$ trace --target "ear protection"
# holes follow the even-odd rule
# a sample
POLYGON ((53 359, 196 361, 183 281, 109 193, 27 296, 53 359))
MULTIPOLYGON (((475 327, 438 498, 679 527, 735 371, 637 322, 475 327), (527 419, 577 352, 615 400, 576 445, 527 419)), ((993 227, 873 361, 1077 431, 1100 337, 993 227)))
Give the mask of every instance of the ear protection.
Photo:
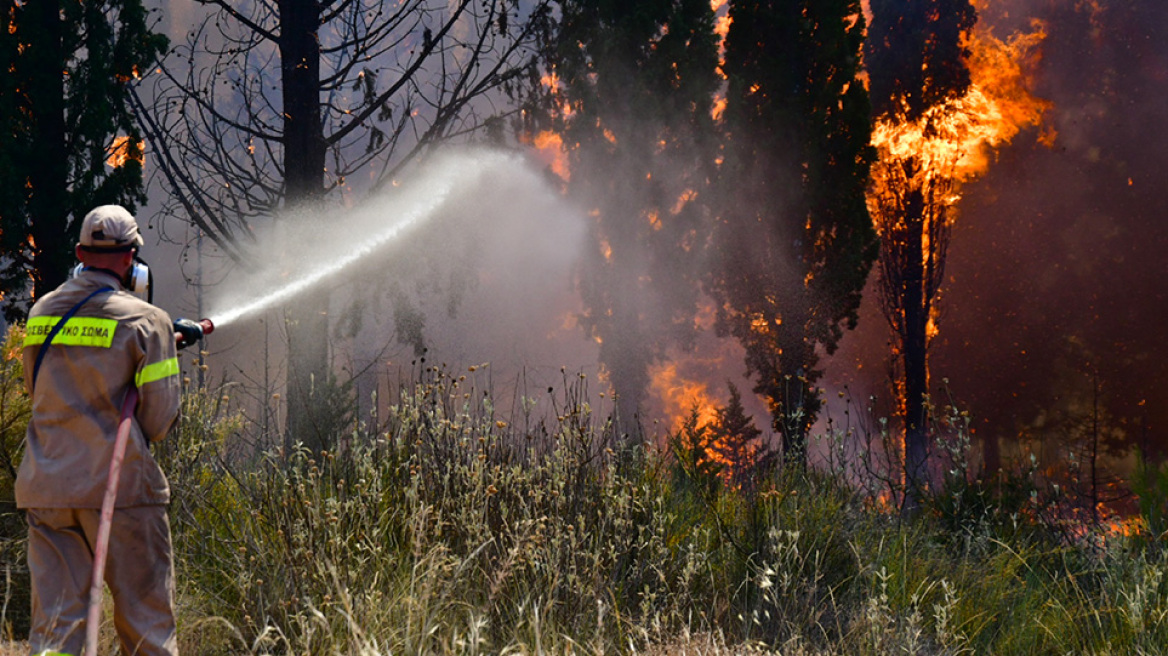
MULTIPOLYGON (((122 281, 128 291, 152 304, 153 290, 153 277, 152 272, 146 262, 136 255, 135 260, 127 275, 126 279, 122 281)), ((85 269, 85 265, 79 264, 71 270, 71 277, 76 277, 85 269)))

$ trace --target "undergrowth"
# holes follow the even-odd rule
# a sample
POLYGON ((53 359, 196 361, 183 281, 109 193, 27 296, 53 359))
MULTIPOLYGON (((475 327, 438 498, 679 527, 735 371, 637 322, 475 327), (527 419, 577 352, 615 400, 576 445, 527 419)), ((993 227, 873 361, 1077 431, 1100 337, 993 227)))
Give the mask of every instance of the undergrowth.
MULTIPOLYGON (((876 468, 855 434, 832 427, 818 451, 835 455, 816 466, 760 469, 749 486, 709 466, 702 434, 675 435, 659 448, 632 438, 586 401, 585 380, 567 377, 543 399, 549 416, 536 417, 525 399, 515 416, 502 416, 476 382, 476 374, 431 368, 378 415, 378 425, 350 427, 323 451, 252 448, 253 423, 233 409, 229 390, 187 392, 181 427, 156 452, 172 482, 172 514, 179 584, 180 648, 186 654, 892 654, 1154 654, 1168 643, 1168 585, 1160 537, 1146 528, 1163 524, 1163 472, 1149 467, 1141 481, 1147 523, 1127 537, 1084 524, 1074 533, 1056 519, 1058 503, 1027 468, 986 480, 964 469, 962 416, 949 417, 945 480, 915 513, 898 512, 894 477, 873 486, 857 477, 876 468)), ((682 432, 704 430, 692 422, 682 432)))

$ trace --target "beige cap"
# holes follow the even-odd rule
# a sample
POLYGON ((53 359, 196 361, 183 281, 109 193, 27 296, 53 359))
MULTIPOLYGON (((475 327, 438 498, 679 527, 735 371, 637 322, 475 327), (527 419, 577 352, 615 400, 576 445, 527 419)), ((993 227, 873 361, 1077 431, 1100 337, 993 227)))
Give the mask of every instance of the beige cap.
POLYGON ((123 207, 116 205, 104 205, 94 209, 85 216, 81 228, 79 243, 84 249, 98 251, 122 251, 144 244, 133 215, 123 207))

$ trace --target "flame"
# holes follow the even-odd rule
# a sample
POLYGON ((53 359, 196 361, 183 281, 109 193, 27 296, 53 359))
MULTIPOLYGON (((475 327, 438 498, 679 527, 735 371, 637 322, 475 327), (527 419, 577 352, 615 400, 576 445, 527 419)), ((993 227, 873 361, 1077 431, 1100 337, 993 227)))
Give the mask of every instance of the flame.
POLYGON ((654 364, 649 371, 651 381, 650 392, 660 399, 665 415, 670 418, 671 431, 677 431, 681 429, 687 417, 696 409, 698 414, 698 426, 708 426, 717 420, 717 401, 710 393, 707 384, 685 377, 681 374, 677 360, 654 364))
POLYGON ((711 334, 717 316, 717 304, 711 299, 704 297, 697 307, 694 320, 700 336, 691 350, 683 351, 673 347, 667 350, 665 359, 652 365, 648 371, 650 378, 649 393, 654 402, 654 414, 665 417, 672 431, 679 430, 696 406, 700 425, 707 425, 717 418, 717 407, 722 401, 711 394, 711 387, 724 385, 726 362, 741 362, 744 354, 737 340, 716 338, 711 334))
POLYGON ((693 189, 686 189, 681 193, 671 211, 672 214, 677 215, 692 201, 696 199, 698 193, 693 189))
MULTIPOLYGON (((1046 37, 1045 26, 1039 21, 1034 21, 1031 33, 1014 35, 1005 43, 988 34, 974 34, 969 42, 971 85, 964 97, 929 108, 917 121, 910 121, 902 114, 880 118, 874 127, 872 143, 879 150, 881 163, 916 159, 926 175, 947 175, 957 182, 966 182, 987 170, 993 150, 1009 143, 1022 129, 1039 125, 1051 103, 1031 96, 1024 68, 1039 57, 1037 48, 1046 37)), ((942 199, 948 204, 955 204, 961 197, 956 192, 942 199)), ((1042 137, 1049 142, 1054 136, 1047 134, 1042 137)))
POLYGON ((119 74, 115 74, 115 79, 120 83, 124 84, 133 80, 137 80, 141 79, 140 72, 137 65, 133 65, 129 75, 119 74))
POLYGON ((1126 518, 1115 516, 1108 519, 1103 522, 1103 527, 1105 534, 1109 537, 1134 537, 1148 533, 1147 523, 1143 517, 1139 516, 1134 516, 1126 518))
MULTIPOLYGON (((950 210, 961 200, 961 186, 988 170, 995 150, 1009 143, 1023 129, 1040 126, 1050 103, 1033 96, 1028 89, 1031 85, 1026 73, 1040 56, 1039 47, 1047 35, 1043 22, 1033 21, 1030 32, 1014 34, 1005 43, 986 31, 975 31, 968 41, 971 84, 963 97, 928 108, 917 120, 909 120, 907 110, 880 117, 874 125, 872 143, 878 151, 868 201, 876 230, 885 244, 884 249, 920 248, 927 295, 940 291, 940 273, 955 213, 950 210), (913 194, 924 201, 919 216, 906 216, 906 200, 913 194), (898 241, 916 221, 920 242, 914 245, 898 241)), ((939 333, 935 304, 929 307, 928 340, 939 333)), ((1039 140, 1051 144, 1056 134, 1047 131, 1039 140)))
POLYGON ((656 231, 660 230, 662 227, 662 223, 659 214, 659 212, 655 210, 652 210, 647 213, 647 218, 650 225, 653 230, 656 231))
MULTIPOLYGON (((696 410, 698 428, 716 425, 719 410, 727 404, 728 392, 726 388, 729 378, 726 372, 731 363, 742 363, 745 357, 744 349, 736 339, 717 337, 713 331, 717 315, 717 303, 704 296, 697 307, 694 322, 700 334, 691 349, 669 348, 663 361, 653 364, 648 371, 650 378, 649 393, 652 416, 663 417, 670 431, 677 433, 696 410)), ((730 462, 722 451, 715 435, 711 434, 705 459, 722 465, 721 476, 727 484, 734 485, 734 474, 757 456, 758 445, 752 445, 744 456, 745 462, 730 462)), ((751 386, 749 379, 737 380, 737 387, 743 391, 742 400, 747 414, 765 426, 770 415, 764 400, 748 391, 751 386)))
POLYGON ((599 244, 602 256, 604 257, 605 261, 611 262, 612 258, 612 254, 613 250, 611 245, 607 239, 601 237, 599 244))
POLYGON ((726 109, 728 102, 724 96, 716 97, 711 110, 711 116, 715 121, 720 120, 726 109))
POLYGON ((885 489, 867 500, 868 507, 878 513, 886 515, 892 515, 898 512, 899 510, 891 491, 885 489))
POLYGON ((719 48, 720 52, 724 52, 724 46, 732 21, 728 9, 728 0, 711 0, 710 4, 712 12, 715 14, 715 25, 714 32, 719 38, 719 48))
MULTIPOLYGON (((725 58, 725 46, 732 20, 729 14, 728 0, 711 0, 710 5, 712 11, 715 15, 715 33, 718 37, 718 64, 716 68, 717 74, 724 80, 728 79, 724 70, 725 58)), ((720 120, 727 106, 724 84, 716 93, 711 110, 711 117, 716 121, 720 120)))
POLYGON ((126 165, 129 161, 134 161, 140 164, 144 164, 144 142, 139 141, 134 142, 127 136, 117 136, 107 150, 107 154, 106 164, 112 168, 116 169, 126 165))
POLYGON ((570 173, 567 156, 562 137, 557 133, 550 131, 542 131, 535 136, 531 143, 535 148, 538 159, 546 164, 555 175, 566 181, 570 179, 570 173))

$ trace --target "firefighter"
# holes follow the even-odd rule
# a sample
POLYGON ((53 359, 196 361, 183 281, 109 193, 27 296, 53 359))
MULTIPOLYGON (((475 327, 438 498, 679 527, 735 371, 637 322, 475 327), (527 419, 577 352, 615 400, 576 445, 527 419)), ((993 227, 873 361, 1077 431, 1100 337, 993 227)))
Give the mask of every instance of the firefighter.
POLYGON ((136 256, 143 242, 134 216, 118 205, 94 208, 84 219, 75 252, 81 264, 75 276, 36 302, 29 314, 23 352, 25 385, 33 403, 25 453, 14 488, 18 507, 26 510, 32 594, 30 645, 32 654, 82 654, 87 604, 103 496, 122 406, 130 387, 137 387, 139 397, 124 458, 110 533, 105 580, 113 595, 115 627, 123 654, 176 654, 173 554, 166 507, 170 493, 166 478, 150 453, 149 444, 164 438, 179 416, 181 384, 176 349, 176 330, 182 334, 181 347, 197 340, 189 325, 172 322, 167 313, 131 292, 145 288, 149 270, 136 256))

